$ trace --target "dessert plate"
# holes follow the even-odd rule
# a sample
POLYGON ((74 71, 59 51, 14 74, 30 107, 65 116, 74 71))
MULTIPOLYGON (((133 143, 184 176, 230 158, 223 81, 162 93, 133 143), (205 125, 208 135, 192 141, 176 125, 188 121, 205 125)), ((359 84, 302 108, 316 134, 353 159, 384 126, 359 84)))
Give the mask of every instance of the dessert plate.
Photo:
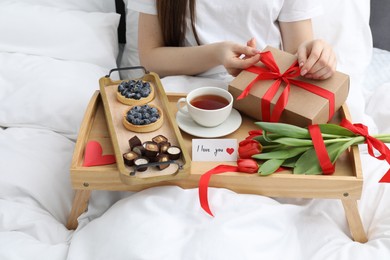
POLYGON ((181 130, 187 133, 197 137, 208 138, 212 138, 221 137, 229 134, 233 132, 239 128, 242 122, 242 118, 240 114, 237 110, 233 108, 231 113, 229 117, 221 124, 215 127, 204 127, 200 125, 193 121, 191 117, 187 115, 180 112, 176 112, 176 120, 178 125, 181 130))

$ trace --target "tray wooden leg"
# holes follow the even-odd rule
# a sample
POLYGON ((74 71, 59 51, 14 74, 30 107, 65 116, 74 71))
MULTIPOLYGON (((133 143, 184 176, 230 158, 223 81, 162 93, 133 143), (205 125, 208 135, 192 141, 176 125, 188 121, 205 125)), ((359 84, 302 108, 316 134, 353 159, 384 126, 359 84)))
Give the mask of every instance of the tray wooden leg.
POLYGON ((77 228, 78 224, 77 218, 83 213, 86 211, 90 197, 91 193, 91 190, 76 190, 70 214, 68 218, 67 226, 66 227, 70 230, 74 230, 77 228))
POLYGON ((356 242, 365 243, 368 241, 360 216, 358 208, 358 205, 356 200, 348 199, 342 199, 342 203, 344 208, 347 220, 350 230, 352 237, 356 242))

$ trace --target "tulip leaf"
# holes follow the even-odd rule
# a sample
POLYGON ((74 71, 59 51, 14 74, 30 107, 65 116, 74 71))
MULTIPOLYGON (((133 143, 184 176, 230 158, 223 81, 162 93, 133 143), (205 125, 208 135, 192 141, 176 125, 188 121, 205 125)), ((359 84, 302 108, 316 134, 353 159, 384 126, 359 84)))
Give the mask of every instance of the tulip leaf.
POLYGON ((274 139, 273 142, 285 145, 294 147, 311 146, 312 144, 312 143, 311 139, 302 139, 286 137, 282 137, 280 138, 274 139))
POLYGON ((290 168, 294 168, 296 163, 299 158, 300 158, 301 154, 298 155, 294 157, 289 158, 284 161, 282 165, 284 167, 290 168))
POLYGON ((252 158, 257 159, 263 160, 274 159, 285 159, 297 156, 299 154, 303 153, 311 147, 292 147, 294 148, 290 148, 281 150, 275 150, 270 152, 257 154, 252 156, 252 158))
POLYGON ((259 122, 258 122, 254 123, 265 131, 285 136, 296 138, 310 138, 310 136, 308 130, 304 128, 288 124, 282 123, 259 122))
POLYGON ((276 139, 282 137, 284 137, 278 134, 274 134, 268 133, 265 135, 258 136, 254 138, 253 139, 257 141, 263 145, 268 145, 273 143, 273 141, 271 140, 276 139))
POLYGON ((320 129, 322 134, 323 134, 324 139, 328 138, 343 137, 351 137, 355 136, 355 134, 349 130, 341 126, 334 124, 319 124, 320 129))
MULTIPOLYGON (((321 174, 322 170, 320 166, 318 161, 316 152, 314 148, 311 148, 304 153, 303 153, 296 163, 293 172, 295 174, 321 174)), ((329 157, 332 163, 335 163, 339 156, 348 148, 356 142, 354 138, 346 142, 340 142, 331 144, 326 147, 329 157)))
POLYGON ((316 153, 314 149, 315 148, 311 148, 304 153, 303 153, 300 157, 296 162, 294 166, 293 173, 296 174, 308 174, 312 175, 317 174, 321 174, 322 172, 321 168, 318 161, 316 153))
POLYGON ((273 138, 282 137, 281 135, 277 134, 275 134, 264 131, 262 136, 264 140, 265 141, 269 143, 272 143, 273 142, 273 138))
POLYGON ((264 176, 269 175, 273 173, 283 164, 284 160, 280 159, 270 159, 261 164, 258 171, 259 174, 264 176))

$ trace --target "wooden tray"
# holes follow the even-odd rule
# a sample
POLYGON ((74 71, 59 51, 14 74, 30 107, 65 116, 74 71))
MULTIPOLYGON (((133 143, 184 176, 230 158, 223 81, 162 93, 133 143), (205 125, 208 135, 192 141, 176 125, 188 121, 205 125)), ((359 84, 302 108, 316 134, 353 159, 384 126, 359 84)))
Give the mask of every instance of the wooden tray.
MULTIPOLYGON (((295 175, 288 171, 281 172, 264 177, 252 174, 230 172, 212 176, 209 185, 213 187, 227 188, 239 193, 256 194, 274 197, 317 198, 360 199, 362 190, 363 181, 358 147, 354 146, 340 157, 336 164, 336 172, 332 175, 295 175)), ((188 177, 183 179, 136 185, 130 185, 122 182, 118 175, 118 165, 108 165, 92 167, 82 167, 83 153, 86 143, 90 140, 96 140, 101 143, 105 154, 112 153, 114 149, 109 136, 103 107, 99 92, 97 92, 92 98, 85 115, 76 145, 71 168, 71 178, 74 189, 83 190, 124 190, 137 191, 154 186, 169 185, 177 185, 183 188, 198 188, 199 177, 204 173, 221 163, 219 162, 191 162, 191 167, 185 168, 191 173, 188 177)), ((238 130, 224 138, 243 140, 247 135, 249 130, 253 130, 255 127, 253 119, 243 116, 242 126, 238 130)), ((173 114, 177 111, 176 102, 184 94, 176 94, 168 93, 167 96, 170 109, 173 114)), ((183 132, 184 146, 187 154, 191 154, 192 136, 183 132)), ((343 106, 335 119, 336 122, 341 117, 350 118, 347 108, 343 106)), ((236 164, 233 162, 223 162, 223 164, 236 164)))
POLYGON ((169 108, 168 100, 159 78, 157 74, 151 72, 145 74, 142 80, 150 83, 154 89, 154 99, 147 103, 158 108, 162 111, 162 126, 156 130, 148 132, 134 132, 126 128, 123 124, 122 120, 125 113, 129 110, 131 106, 122 103, 117 100, 117 89, 118 85, 121 81, 113 81, 107 76, 100 79, 100 91, 103 103, 109 131, 111 138, 118 168, 121 180, 126 184, 133 185, 151 183, 155 183, 168 180, 174 180, 188 177, 190 165, 190 158, 185 146, 181 133, 177 125, 173 114, 169 108), (142 142, 151 141, 156 135, 162 135, 166 137, 172 146, 178 146, 183 150, 180 159, 171 162, 168 167, 162 170, 158 169, 153 163, 148 167, 146 171, 136 171, 136 167, 128 166, 124 163, 123 154, 129 151, 129 139, 136 135, 142 142))
MULTIPOLYGON (((239 193, 256 194, 273 197, 296 198, 316 198, 337 199, 341 200, 353 239, 363 243, 368 241, 359 214, 357 201, 361 197, 363 182, 360 158, 358 147, 354 146, 340 157, 336 165, 336 172, 332 175, 295 175, 288 171, 281 172, 264 177, 252 174, 229 172, 212 176, 209 186, 213 187, 226 188, 239 193)), ((215 162, 186 162, 192 166, 185 169, 191 174, 186 178, 168 181, 133 185, 122 181, 117 164, 88 167, 83 167, 84 153, 86 143, 91 140, 98 141, 102 146, 104 154, 113 154, 114 148, 110 137, 100 92, 98 90, 92 97, 85 114, 79 133, 74 152, 70 171, 72 185, 76 192, 71 213, 69 217, 67 227, 73 229, 77 227, 77 218, 86 210, 91 190, 138 191, 151 187, 165 185, 175 185, 185 188, 197 188, 201 175, 221 163, 215 162)), ((243 116, 242 125, 238 130, 224 138, 234 138, 239 141, 246 137, 248 132, 255 127, 253 119, 243 116)), ((177 100, 185 95, 168 93, 167 97, 169 108, 174 114, 177 110, 176 105, 177 100)), ((185 151, 190 155, 193 136, 183 133, 185 151)), ((340 117, 351 118, 345 105, 336 116, 335 121, 339 121, 340 117)), ((235 164, 234 162, 230 163, 224 162, 224 164, 235 164)))

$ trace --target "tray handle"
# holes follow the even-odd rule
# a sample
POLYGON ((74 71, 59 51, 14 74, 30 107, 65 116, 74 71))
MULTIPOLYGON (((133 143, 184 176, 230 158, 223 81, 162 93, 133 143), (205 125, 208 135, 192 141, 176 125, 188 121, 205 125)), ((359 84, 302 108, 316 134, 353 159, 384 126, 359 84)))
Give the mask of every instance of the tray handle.
MULTIPOLYGON (((149 71, 144 68, 146 67, 140 66, 131 66, 133 67, 129 67, 115 68, 110 70, 108 74, 104 77, 109 78, 112 72, 116 71, 129 70, 141 70, 139 69, 143 70, 143 75, 148 74, 149 74, 149 71)), ((141 76, 140 78, 142 78, 141 76)))

